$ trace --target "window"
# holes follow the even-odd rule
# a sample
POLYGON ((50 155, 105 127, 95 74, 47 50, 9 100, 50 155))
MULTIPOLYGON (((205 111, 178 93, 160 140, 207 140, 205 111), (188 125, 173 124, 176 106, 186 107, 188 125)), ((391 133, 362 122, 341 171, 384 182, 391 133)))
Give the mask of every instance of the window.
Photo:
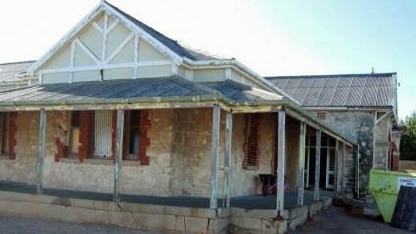
POLYGON ((326 112, 318 112, 317 114, 317 118, 323 120, 327 119, 326 118, 326 112))
POLYGON ((137 110, 133 110, 125 113, 124 145, 123 159, 128 160, 137 160, 139 159, 140 145, 140 126, 139 111, 137 110))
POLYGON ((243 168, 247 170, 257 170, 259 167, 259 140, 260 116, 257 114, 246 114, 245 117, 244 143, 244 147, 243 152, 244 150, 243 168))
MULTIPOLYGON (((94 158, 111 158, 113 154, 113 149, 112 151, 113 145, 113 132, 113 114, 111 110, 102 110, 98 111, 95 111, 94 128, 94 158)), ((114 128, 114 133, 116 130, 114 128)))
MULTIPOLYGON (((71 115, 69 137, 70 147, 70 156, 79 157, 81 161, 87 158, 113 158, 115 154, 116 142, 117 112, 113 110, 101 110, 97 111, 74 111, 71 115)), ((149 159, 146 154, 146 150, 150 143, 147 132, 150 126, 147 111, 131 110, 125 112, 123 140, 123 160, 139 160, 141 165, 148 165, 149 159)))
POLYGON ((78 156, 79 152, 80 142, 80 111, 73 111, 71 117, 70 138, 70 157, 78 156))
POLYGON ((9 134, 10 130, 9 123, 10 123, 9 119, 9 115, 6 113, 0 113, 0 155, 3 156, 8 156, 9 150, 9 134))
POLYGON ((144 110, 130 110, 125 112, 125 123, 123 141, 123 160, 139 160, 141 165, 149 165, 149 159, 146 153, 147 148, 150 144, 149 138, 147 136, 147 131, 150 126, 150 122, 148 118, 148 112, 144 110))

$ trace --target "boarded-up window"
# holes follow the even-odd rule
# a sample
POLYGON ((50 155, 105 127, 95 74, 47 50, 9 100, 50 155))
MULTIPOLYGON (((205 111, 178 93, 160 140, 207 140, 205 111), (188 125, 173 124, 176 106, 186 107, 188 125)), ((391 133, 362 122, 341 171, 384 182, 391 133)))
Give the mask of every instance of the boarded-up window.
POLYGON ((245 117, 244 143, 244 151, 243 168, 247 170, 257 170, 259 167, 259 150, 260 120, 260 116, 257 114, 246 114, 245 117))

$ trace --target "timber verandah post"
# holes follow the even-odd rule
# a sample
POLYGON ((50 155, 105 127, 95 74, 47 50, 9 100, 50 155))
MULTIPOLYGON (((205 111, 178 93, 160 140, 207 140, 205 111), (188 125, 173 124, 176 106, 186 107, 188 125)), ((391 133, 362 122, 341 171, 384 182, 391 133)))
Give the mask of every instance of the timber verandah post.
POLYGON ((114 171, 114 187, 113 198, 113 202, 118 204, 120 201, 120 182, 121 164, 123 148, 123 143, 124 121, 124 110, 120 109, 122 110, 117 110, 117 119, 116 140, 116 150, 115 154, 114 171))
POLYGON ((278 164, 277 171, 277 187, 276 206, 277 218, 281 218, 281 213, 284 209, 284 201, 285 183, 284 185, 285 179, 285 171, 286 147, 286 114, 285 110, 278 110, 278 127, 277 131, 278 131, 277 143, 278 149, 277 160, 278 164))
POLYGON ((321 134, 322 136, 321 130, 316 130, 316 142, 315 165, 315 182, 314 197, 314 201, 319 201, 320 199, 320 166, 321 148, 321 134))
POLYGON ((220 106, 218 105, 214 105, 213 108, 213 113, 212 136, 212 146, 211 169, 211 185, 210 208, 214 209, 218 208, 218 173, 219 151, 219 145, 220 123, 220 117, 221 113, 220 106))
POLYGON ((306 124, 302 122, 300 124, 299 147, 299 163, 298 182, 298 206, 302 206, 304 202, 304 180, 305 154, 305 150, 306 124))
POLYGON ((232 132, 233 116, 231 112, 227 112, 226 115, 226 127, 225 131, 226 137, 226 154, 224 158, 224 172, 225 176, 224 197, 224 203, 223 207, 230 208, 231 185, 231 169, 232 161, 231 163, 232 157, 232 132))
POLYGON ((38 194, 41 194, 43 191, 43 170, 44 166, 45 148, 46 135, 47 115, 45 109, 41 109, 40 111, 39 132, 39 136, 38 138, 39 142, 38 146, 37 165, 37 176, 36 189, 38 194))

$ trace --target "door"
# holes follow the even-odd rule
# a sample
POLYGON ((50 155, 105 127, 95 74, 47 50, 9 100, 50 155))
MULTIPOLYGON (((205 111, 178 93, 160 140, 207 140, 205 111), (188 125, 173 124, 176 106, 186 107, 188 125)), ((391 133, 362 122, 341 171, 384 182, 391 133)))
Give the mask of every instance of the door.
POLYGON ((326 183, 325 185, 326 189, 332 189, 334 188, 335 178, 335 149, 330 147, 327 153, 326 168, 326 183))

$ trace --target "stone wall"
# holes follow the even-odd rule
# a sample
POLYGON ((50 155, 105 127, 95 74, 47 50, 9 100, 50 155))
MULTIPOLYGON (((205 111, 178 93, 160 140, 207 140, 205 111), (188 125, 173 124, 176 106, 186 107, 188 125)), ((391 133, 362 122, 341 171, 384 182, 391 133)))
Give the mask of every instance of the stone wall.
MULTIPOLYGON (((212 109, 208 108, 201 109, 148 110, 151 127, 148 132, 150 140, 150 146, 146 149, 150 160, 150 165, 141 165, 136 161, 123 161, 120 175, 121 193, 128 194, 209 196, 211 187, 211 173, 212 109)), ((64 111, 47 112, 46 153, 44 163, 44 187, 109 193, 113 192, 114 173, 113 159, 86 159, 82 162, 77 158, 56 158, 69 144, 69 113, 64 111)), ((271 166, 275 156, 275 135, 277 127, 277 114, 261 114, 260 120, 259 159, 260 164, 258 170, 247 170, 242 168, 244 137, 244 114, 234 114, 233 118, 232 187, 232 196, 240 196, 260 193, 262 188, 257 174, 267 174, 274 173, 271 166)), ((35 184, 36 178, 39 122, 39 112, 19 112, 16 119, 17 130, 16 134, 17 144, 15 148, 16 160, 4 159, 1 167, 0 180, 5 180, 35 184)), ((221 111, 219 168, 223 167, 225 152, 225 112, 221 111)), ((219 169, 219 196, 222 196, 225 177, 223 171, 219 169)))
MULTIPOLYGON (((360 175, 359 177, 360 181, 360 196, 364 196, 368 193, 369 173, 373 163, 374 135, 373 131, 374 129, 374 117, 372 113, 367 111, 355 111, 350 110, 346 111, 326 111, 326 117, 323 121, 338 131, 350 141, 357 144, 359 148, 360 156, 359 162, 360 168, 359 167, 360 175)), ((345 189, 349 189, 352 185, 348 184, 356 180, 355 176, 356 170, 356 164, 353 158, 345 158, 346 161, 344 171, 347 174, 345 180, 345 189)), ((319 111, 311 111, 312 114, 316 115, 319 111)), ((353 157, 354 153, 350 153, 349 156, 353 157)))
POLYGON ((17 128, 15 133, 16 145, 14 148, 16 155, 16 159, 2 158, 0 165, 0 180, 19 182, 23 182, 32 184, 36 184, 36 160, 38 140, 39 118, 39 112, 21 112, 17 114, 16 124, 17 128))
POLYGON ((408 160, 400 160, 399 163, 399 170, 402 171, 410 170, 412 171, 416 171, 416 161, 408 160))
POLYGON ((243 164, 244 154, 243 150, 244 138, 244 126, 245 122, 244 118, 244 114, 237 114, 233 116, 233 155, 232 159, 233 163, 232 172, 232 196, 239 196, 257 194, 261 194, 261 184, 258 175, 261 174, 273 174, 272 167, 273 157, 275 157, 275 139, 274 134, 276 133, 277 125, 277 114, 261 114, 260 123, 260 133, 259 146, 260 150, 259 155, 259 170, 249 170, 243 169, 243 164))
POLYGON ((387 117, 383 119, 374 127, 374 132, 375 140, 374 138, 375 145, 373 165, 374 170, 375 169, 388 169, 389 165, 388 159, 389 149, 389 135, 391 131, 391 125, 390 118, 387 117))
POLYGON ((299 171, 299 143, 300 125, 299 121, 292 118, 287 118, 287 125, 286 129, 287 133, 287 137, 286 142, 287 140, 286 175, 285 174, 286 181, 286 189, 292 190, 292 191, 297 189, 299 185, 299 181, 298 177, 299 171))

